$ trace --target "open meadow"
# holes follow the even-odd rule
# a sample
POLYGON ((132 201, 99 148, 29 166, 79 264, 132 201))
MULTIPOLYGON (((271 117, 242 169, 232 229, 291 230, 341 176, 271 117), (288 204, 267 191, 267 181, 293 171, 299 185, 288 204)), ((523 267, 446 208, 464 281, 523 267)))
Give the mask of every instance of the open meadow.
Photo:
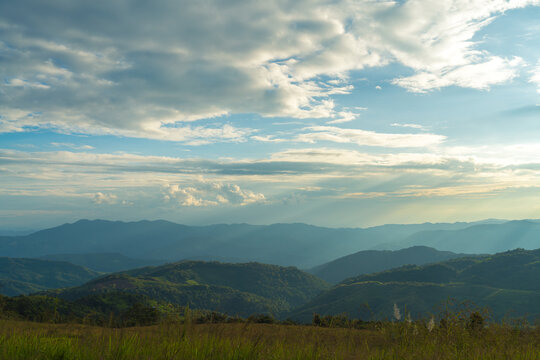
POLYGON ((479 329, 454 325, 442 327, 438 324, 429 332, 430 323, 379 323, 368 329, 342 328, 327 328, 312 326, 244 323, 198 324, 168 322, 153 326, 124 328, 110 328, 73 324, 47 324, 7 320, 1 320, 0 325, 0 358, 12 360, 21 359, 89 359, 258 359, 536 359, 540 358, 540 331, 532 327, 501 325, 492 325, 479 329))

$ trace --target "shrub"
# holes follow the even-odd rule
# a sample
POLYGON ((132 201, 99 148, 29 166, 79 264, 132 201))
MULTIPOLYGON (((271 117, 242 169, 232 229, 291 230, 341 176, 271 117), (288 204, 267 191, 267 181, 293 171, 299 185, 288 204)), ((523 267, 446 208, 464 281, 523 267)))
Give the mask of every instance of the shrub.
POLYGON ((248 317, 247 321, 251 323, 257 323, 262 324, 260 323, 269 324, 274 324, 278 322, 273 316, 265 314, 255 314, 248 317))
POLYGON ((139 303, 135 303, 132 307, 122 314, 122 318, 124 326, 145 326, 157 324, 159 320, 159 314, 158 310, 153 307, 139 303))

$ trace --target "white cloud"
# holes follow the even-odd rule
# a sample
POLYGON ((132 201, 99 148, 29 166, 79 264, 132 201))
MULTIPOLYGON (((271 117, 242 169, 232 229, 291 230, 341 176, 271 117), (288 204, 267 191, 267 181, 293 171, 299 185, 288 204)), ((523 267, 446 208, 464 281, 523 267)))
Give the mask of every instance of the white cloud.
POLYGON ((411 91, 424 92, 451 85, 479 89, 484 89, 513 79, 523 63, 517 58, 502 58, 483 50, 474 36, 497 16, 511 9, 540 4, 539 0, 477 0, 347 1, 295 1, 235 2, 209 1, 202 7, 197 2, 160 0, 136 8, 131 2, 113 3, 75 1, 68 7, 60 0, 52 0, 39 5, 33 0, 19 0, 16 5, 0 4, 0 21, 3 33, 0 48, 3 61, 0 76, 8 80, 0 87, 3 97, 11 100, 0 104, 0 131, 20 131, 35 126, 66 132, 78 132, 154 138, 202 144, 210 132, 210 141, 242 141, 249 129, 236 129, 231 126, 193 127, 177 124, 205 118, 216 118, 216 122, 224 122, 221 116, 233 113, 256 113, 267 117, 326 118, 335 123, 353 120, 355 115, 338 110, 331 96, 352 92, 351 71, 397 62, 413 70, 414 75, 395 79, 394 83, 411 91))
POLYGON ((5 86, 12 87, 25 87, 39 89, 48 89, 51 87, 48 85, 36 82, 32 82, 20 79, 14 78, 12 79, 11 79, 5 83, 5 86))
POLYGON ((482 90, 488 90, 490 86, 505 83, 515 78, 518 74, 519 68, 524 64, 522 59, 517 57, 510 60, 497 57, 491 57, 484 62, 472 64, 462 65, 458 67, 446 68, 439 70, 429 72, 423 71, 409 77, 400 78, 393 81, 394 84, 401 86, 412 92, 423 93, 431 90, 438 89, 449 86, 457 86, 482 90))
POLYGON ((337 118, 337 119, 330 121, 327 122, 327 124, 336 124, 348 122, 355 120, 359 115, 355 113, 348 111, 341 111, 336 114, 337 118))
POLYGON ((392 123, 391 126, 396 127, 411 128, 421 130, 428 130, 423 126, 418 124, 414 124, 404 123, 406 124, 398 123, 392 123))
POLYGON ((117 200, 117 195, 113 194, 109 194, 100 192, 97 192, 93 197, 93 201, 94 203, 99 205, 104 204, 116 204, 117 200))
POLYGON ((213 206, 229 204, 242 206, 253 203, 266 201, 263 194, 241 189, 238 185, 232 184, 226 184, 214 182, 198 181, 198 182, 188 185, 182 187, 177 184, 167 184, 164 189, 164 201, 169 201, 174 200, 183 206, 213 206))
POLYGON ((62 147, 69 148, 77 150, 89 150, 94 149, 94 147, 89 145, 78 145, 71 143, 67 143, 51 142, 51 145, 55 147, 62 147))
POLYGON ((254 140, 262 142, 275 143, 285 142, 288 141, 288 140, 280 138, 275 138, 274 136, 268 135, 262 136, 256 135, 258 136, 252 136, 251 138, 254 140))
POLYGON ((454 1, 408 0, 400 6, 392 7, 387 17, 392 20, 387 29, 381 28, 382 41, 399 62, 415 70, 416 74, 409 77, 395 79, 394 83, 415 92, 423 92, 451 85, 481 89, 487 89, 492 85, 503 83, 515 77, 521 63, 521 59, 503 59, 480 49, 480 42, 473 40, 476 33, 491 22, 500 14, 508 10, 540 4, 539 0, 521 1, 490 0, 454 1))
POLYGON ((296 140, 301 142, 314 143, 318 141, 327 141, 341 143, 354 143, 365 146, 374 146, 395 148, 402 147, 426 147, 436 145, 442 143, 446 138, 445 136, 433 134, 396 134, 380 133, 358 129, 346 129, 328 126, 315 126, 305 129, 311 132, 298 135, 296 140))

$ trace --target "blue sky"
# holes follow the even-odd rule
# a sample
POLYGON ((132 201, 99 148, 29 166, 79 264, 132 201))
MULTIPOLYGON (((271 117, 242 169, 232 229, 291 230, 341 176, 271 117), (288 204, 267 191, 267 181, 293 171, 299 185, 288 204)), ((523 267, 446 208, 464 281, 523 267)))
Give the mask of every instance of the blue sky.
POLYGON ((303 222, 328 226, 366 226, 389 223, 472 221, 487 218, 540 218, 540 125, 540 0, 446 1, 271 1, 259 2, 223 1, 85 2, 23 0, 0 5, 0 228, 39 228, 88 217, 123 220, 166 219, 187 224, 303 222))

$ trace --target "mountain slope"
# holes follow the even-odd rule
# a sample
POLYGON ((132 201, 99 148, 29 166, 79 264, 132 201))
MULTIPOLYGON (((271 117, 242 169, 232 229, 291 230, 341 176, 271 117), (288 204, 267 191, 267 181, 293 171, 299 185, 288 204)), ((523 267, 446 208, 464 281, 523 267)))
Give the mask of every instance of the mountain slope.
POLYGON ((0 254, 4 256, 19 257, 39 257, 51 254, 67 253, 74 254, 101 253, 118 253, 136 259, 151 259, 173 261, 185 259, 219 260, 239 262, 253 261, 304 268, 309 268, 355 252, 381 246, 384 243, 401 241, 418 231, 437 229, 460 229, 472 225, 467 223, 445 224, 389 225, 363 229, 334 229, 301 224, 278 224, 262 226, 242 224, 199 226, 191 226, 181 225, 166 221, 150 221, 128 222, 93 220, 81 220, 75 223, 63 225, 24 236, 0 237, 0 254))
POLYGON ((188 305, 192 308, 214 310, 234 315, 248 316, 255 313, 269 313, 279 316, 306 302, 328 287, 325 282, 309 274, 292 267, 283 267, 256 263, 230 264, 215 262, 186 261, 155 267, 149 267, 113 274, 93 280, 79 287, 47 292, 47 294, 57 296, 63 299, 73 301, 91 295, 120 291, 126 293, 143 295, 151 299, 181 305, 188 305))
POLYGON ((153 266, 160 265, 167 262, 164 260, 134 259, 123 255, 119 253, 88 253, 86 254, 56 254, 43 256, 39 259, 57 261, 63 261, 82 266, 100 272, 116 272, 147 266, 153 266))
POLYGON ((326 281, 332 283, 337 283, 347 278, 364 274, 378 272, 410 264, 417 265, 421 265, 466 256, 463 254, 458 254, 446 251, 439 251, 435 249, 423 246, 417 246, 409 248, 393 251, 379 251, 373 250, 361 251, 335 260, 308 270, 309 272, 326 281))
POLYGON ((86 268, 65 262, 40 260, 36 259, 14 258, 0 257, 0 294, 11 296, 30 293, 46 289, 59 288, 79 285, 88 281, 100 275, 100 273, 90 270, 86 268))
POLYGON ((526 250, 520 249, 490 256, 470 258, 455 259, 439 263, 420 266, 407 266, 374 274, 364 275, 348 279, 320 295, 294 312, 293 316, 304 321, 309 320, 312 313, 335 314, 346 312, 353 316, 365 319, 376 318, 376 319, 391 317, 394 302, 410 312, 413 317, 425 315, 437 311, 439 306, 450 299, 455 299, 459 302, 469 300, 480 306, 490 308, 493 317, 499 319, 506 315, 535 317, 540 314, 540 250, 526 250))

